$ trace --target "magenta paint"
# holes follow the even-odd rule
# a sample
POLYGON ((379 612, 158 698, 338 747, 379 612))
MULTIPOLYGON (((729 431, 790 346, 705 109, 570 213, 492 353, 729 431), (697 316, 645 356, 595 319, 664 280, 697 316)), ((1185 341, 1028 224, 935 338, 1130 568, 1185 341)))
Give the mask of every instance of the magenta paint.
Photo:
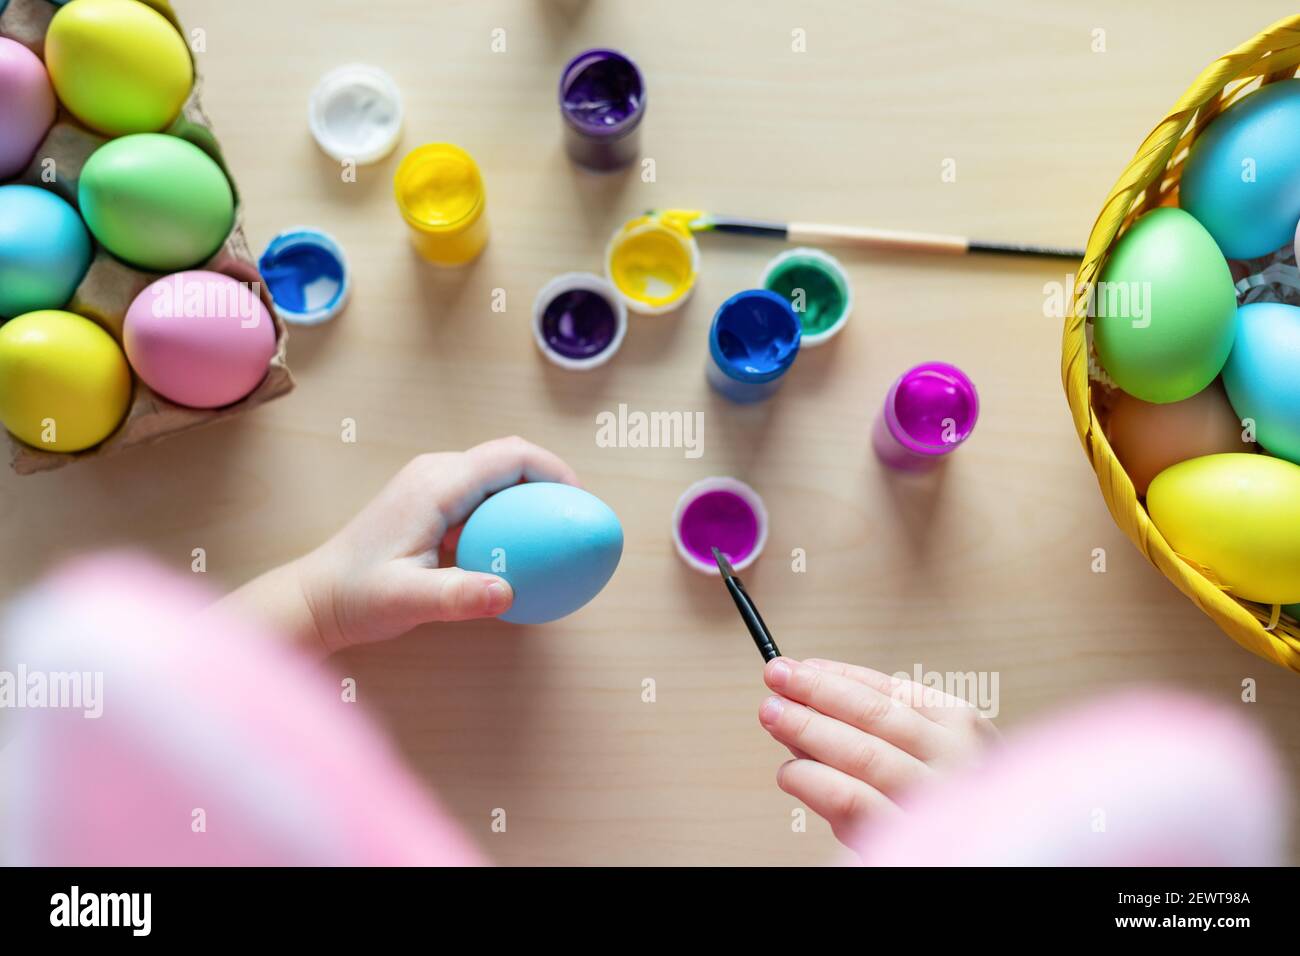
POLYGON ((590 49, 573 58, 561 74, 559 89, 559 103, 564 124, 566 149, 571 159, 582 166, 601 171, 615 170, 631 163, 640 155, 639 132, 646 107, 645 81, 636 65, 622 53, 608 49, 590 49))
POLYGON ((978 395, 974 384, 966 374, 949 363, 929 362, 914 367, 903 373, 892 385, 873 427, 873 446, 879 458, 889 466, 905 470, 924 470, 935 466, 967 439, 975 427, 979 411, 978 395))
POLYGON ((715 477, 696 482, 679 499, 673 522, 674 541, 680 555, 693 569, 710 574, 719 574, 711 549, 717 546, 737 571, 746 569, 761 553, 767 537, 767 513, 760 497, 747 485, 733 478, 715 477))

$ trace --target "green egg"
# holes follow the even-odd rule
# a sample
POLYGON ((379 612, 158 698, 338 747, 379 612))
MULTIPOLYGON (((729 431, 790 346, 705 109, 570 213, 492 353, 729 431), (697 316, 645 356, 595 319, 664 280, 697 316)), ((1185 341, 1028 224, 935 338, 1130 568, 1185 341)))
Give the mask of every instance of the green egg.
POLYGON ((1121 390, 1151 403, 1170 403, 1189 398, 1210 384, 1222 369, 1232 348, 1235 328, 1236 294, 1229 267, 1212 236, 1192 215, 1178 208, 1164 207, 1149 211, 1135 223, 1112 250, 1095 291, 1094 343, 1102 365, 1121 390))
POLYGON ((234 224, 234 201, 230 184, 220 166, 197 146, 176 137, 152 132, 124 136, 107 142, 91 155, 83 167, 77 191, 81 214, 94 237, 113 255, 141 269, 163 272, 180 271, 202 264, 220 248, 234 224))

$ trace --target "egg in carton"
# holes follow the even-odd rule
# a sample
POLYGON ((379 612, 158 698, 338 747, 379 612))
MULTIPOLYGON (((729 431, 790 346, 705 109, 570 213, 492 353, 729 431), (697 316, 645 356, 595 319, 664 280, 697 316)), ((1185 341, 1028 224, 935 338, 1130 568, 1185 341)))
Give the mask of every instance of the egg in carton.
MULTIPOLYGON (((58 468, 80 458, 111 454, 246 412, 292 390, 294 383, 286 362, 287 331, 259 274, 242 228, 242 205, 235 182, 226 166, 210 121, 201 108, 202 80, 196 68, 193 87, 177 118, 162 132, 192 143, 218 164, 229 182, 234 199, 234 224, 218 251, 204 262, 188 267, 222 274, 255 289, 274 325, 275 347, 262 382, 238 401, 216 408, 187 407, 168 400, 145 384, 133 369, 131 399, 127 413, 118 428, 101 443, 80 452, 45 451, 6 435, 11 444, 11 466, 16 473, 27 474, 58 468)), ((170 273, 147 271, 131 266, 95 243, 91 265, 64 310, 92 319, 123 346, 123 325, 129 305, 152 283, 170 273)), ((91 154, 111 139, 85 128, 60 102, 58 116, 27 168, 11 181, 51 190, 79 210, 78 189, 82 170, 91 154)), ((0 33, 43 56, 45 31, 58 7, 45 0, 0 0, 0 33)), ((181 31, 180 25, 166 3, 149 3, 181 31)))

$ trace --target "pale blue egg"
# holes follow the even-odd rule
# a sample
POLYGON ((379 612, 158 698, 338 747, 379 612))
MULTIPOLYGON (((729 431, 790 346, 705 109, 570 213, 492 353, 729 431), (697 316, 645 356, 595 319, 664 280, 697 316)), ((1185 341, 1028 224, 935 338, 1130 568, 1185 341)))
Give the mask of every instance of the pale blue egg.
POLYGON ((0 185, 0 321, 28 312, 64 308, 89 268, 92 250, 89 233, 76 210, 62 198, 47 190, 27 185, 0 185))
POLYGON ((1181 178, 1180 205, 1203 224, 1227 258, 1248 259, 1271 253, 1293 240, 1300 217, 1300 80, 1292 79, 1273 83, 1236 102, 1202 132, 1192 147, 1181 178))
POLYGON ((1241 306, 1237 311, 1234 345, 1222 372, 1223 381, 1233 409, 1241 419, 1254 419, 1257 441, 1272 454, 1300 464, 1300 307, 1279 303, 1258 302, 1241 306))
POLYGON ((472 513, 464 528, 457 547, 456 564, 463 569, 496 574, 508 581, 514 590, 514 604, 500 619, 515 623, 534 624, 549 622, 575 612, 597 595, 614 573, 622 554, 623 532, 617 516, 605 503, 583 490, 559 483, 532 482, 510 487, 490 497, 472 513))

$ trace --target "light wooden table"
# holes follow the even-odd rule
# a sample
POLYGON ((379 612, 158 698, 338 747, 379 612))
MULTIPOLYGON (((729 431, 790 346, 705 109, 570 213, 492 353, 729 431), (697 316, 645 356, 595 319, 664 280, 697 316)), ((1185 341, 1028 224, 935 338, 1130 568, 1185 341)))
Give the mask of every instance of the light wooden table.
POLYGON ((1044 284, 1065 281, 1066 264, 894 257, 849 258, 858 308, 841 338, 801 357, 779 398, 759 408, 733 408, 710 394, 703 377, 706 325, 721 298, 752 283, 775 245, 704 238, 702 280, 688 307, 670 318, 636 318, 616 361, 593 375, 561 374, 538 356, 527 325, 534 291, 556 272, 600 269, 603 243, 617 223, 644 208, 691 204, 733 212, 1081 245, 1109 186, 1155 121, 1210 59, 1286 12, 1273 2, 1208 5, 1185 17, 1128 4, 906 2, 889 8, 851 3, 566 2, 277 2, 258 5, 179 0, 183 23, 206 31, 205 100, 245 200, 248 235, 257 249, 282 227, 310 222, 344 243, 356 276, 355 300, 336 323, 291 338, 297 392, 244 418, 120 457, 31 478, 0 477, 0 580, 9 595, 66 555, 127 542, 187 571, 192 547, 206 547, 213 582, 231 586, 316 544, 352 514, 411 455, 517 432, 562 454, 623 520, 627 545, 619 572, 593 605, 564 622, 533 630, 489 623, 437 627, 337 660, 410 761, 496 861, 515 864, 819 863, 837 847, 823 823, 792 833, 792 801, 773 784, 783 751, 758 728, 759 659, 718 582, 689 573, 672 553, 668 520, 679 492, 704 475, 736 474, 764 494, 774 521, 766 555, 746 577, 786 653, 858 661, 885 670, 998 671, 1004 729, 1117 685, 1160 680, 1233 704, 1246 677, 1259 681, 1250 714, 1271 732, 1295 776, 1300 763, 1300 679, 1240 650, 1147 565, 1111 523, 1071 428, 1058 376, 1060 319, 1044 315, 1044 284), (642 148, 656 163, 657 181, 576 172, 562 155, 554 88, 566 58, 591 44, 625 48, 645 70, 650 91, 642 148), (403 150, 433 140, 454 140, 475 154, 486 177, 493 239, 481 260, 458 272, 433 271, 414 258, 391 198, 391 174, 403 150), (911 362, 954 360, 978 381, 984 414, 941 483, 897 481, 875 464, 867 431, 890 380, 911 362), (304 117, 309 90, 325 70, 350 60, 383 65, 402 86, 408 117, 402 149, 348 185, 310 139, 304 117), (703 410, 705 452, 597 448, 595 416, 622 403, 639 410, 703 410), (357 420, 358 443, 340 441, 341 419, 357 420), (491 812, 507 810, 507 833, 490 833, 491 812), (1108 572, 1091 573, 1093 548, 1106 549, 1108 572), (807 550, 807 573, 791 572, 793 548, 807 550), (491 311, 492 289, 506 289, 507 312, 491 311), (491 52, 493 29, 505 30, 506 53, 491 52), (792 52, 793 30, 806 30, 806 53, 792 52), (642 702, 644 679, 656 681, 656 702, 642 702))

